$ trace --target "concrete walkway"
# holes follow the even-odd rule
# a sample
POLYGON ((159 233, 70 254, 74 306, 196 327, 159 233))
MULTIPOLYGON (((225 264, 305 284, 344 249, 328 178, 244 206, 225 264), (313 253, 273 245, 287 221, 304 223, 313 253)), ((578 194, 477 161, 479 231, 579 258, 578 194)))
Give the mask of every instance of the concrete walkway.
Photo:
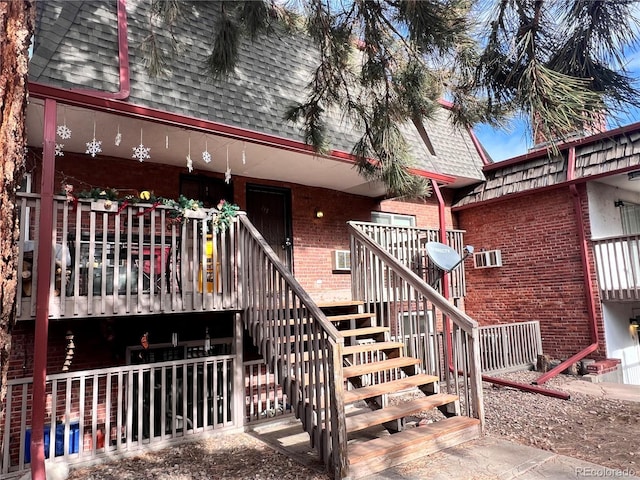
POLYGON ((614 383, 603 382, 599 383, 594 383, 582 380, 577 380, 567 383, 561 388, 574 392, 620 400, 636 402, 640 402, 640 386, 636 385, 629 385, 614 383))
POLYGON ((531 447, 525 446, 490 436, 466 443, 423 458, 416 462, 404 464, 384 471, 375 475, 365 477, 366 480, 448 480, 452 479, 469 480, 513 479, 524 480, 578 480, 588 478, 621 478, 640 480, 640 471, 626 471, 607 468, 595 464, 531 447))

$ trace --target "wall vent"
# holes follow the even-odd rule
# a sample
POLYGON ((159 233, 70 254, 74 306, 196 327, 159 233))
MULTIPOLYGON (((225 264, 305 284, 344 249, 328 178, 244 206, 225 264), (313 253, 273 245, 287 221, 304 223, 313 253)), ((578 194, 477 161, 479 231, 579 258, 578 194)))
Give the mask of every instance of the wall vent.
POLYGON ((347 271, 347 272, 351 270, 350 261, 350 250, 334 250, 332 259, 333 261, 332 265, 334 271, 347 271))
POLYGON ((501 267, 502 265, 501 250, 489 250, 487 251, 482 251, 474 253, 474 267, 478 269, 484 268, 488 268, 501 267))

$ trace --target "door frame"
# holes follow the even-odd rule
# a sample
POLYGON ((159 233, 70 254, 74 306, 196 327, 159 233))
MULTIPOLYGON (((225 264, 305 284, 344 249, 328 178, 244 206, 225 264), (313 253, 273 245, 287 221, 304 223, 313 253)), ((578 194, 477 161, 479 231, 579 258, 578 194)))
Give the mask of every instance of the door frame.
POLYGON ((247 203, 248 195, 250 191, 260 193, 281 194, 284 200, 284 228, 286 233, 286 237, 290 238, 292 243, 288 257, 290 263, 289 268, 292 274, 294 271, 294 252, 293 235, 292 212, 292 193, 290 188, 265 185, 253 183, 247 183, 245 187, 245 202, 247 203))

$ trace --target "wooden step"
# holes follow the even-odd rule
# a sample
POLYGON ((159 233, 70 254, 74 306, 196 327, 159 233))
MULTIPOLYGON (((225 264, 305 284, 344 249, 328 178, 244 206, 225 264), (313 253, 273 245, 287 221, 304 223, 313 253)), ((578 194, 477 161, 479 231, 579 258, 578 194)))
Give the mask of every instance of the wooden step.
POLYGON ((346 391, 344 394, 344 400, 345 404, 352 403, 365 399, 409 389, 424 385, 427 385, 439 381, 438 377, 425 374, 420 374, 396 380, 346 391))
POLYGON ((388 468, 423 457, 477 438, 481 436, 480 421, 473 418, 458 416, 444 419, 434 423, 407 429, 403 431, 364 442, 350 444, 348 453, 350 478, 356 479, 379 472, 388 468))
POLYGON ((343 378, 349 378, 364 375, 371 373, 380 372, 400 368, 417 365, 421 363, 421 360, 411 357, 398 357, 396 358, 388 359, 380 361, 370 362, 343 368, 343 378))
POLYGON ((368 343, 346 346, 343 349, 343 355, 349 355, 357 353, 369 352, 378 351, 385 351, 398 349, 402 349, 406 346, 401 342, 372 342, 368 343))
POLYGON ((387 327, 364 327, 362 328, 358 328, 350 330, 339 330, 338 333, 344 337, 351 337, 368 335, 372 335, 380 333, 385 333, 391 330, 387 327))
POLYGON ((349 300, 341 301, 340 300, 336 301, 316 302, 316 305, 321 308, 327 308, 346 307, 359 306, 364 305, 364 301, 353 300, 349 300))
MULTIPOLYGON (((330 315, 326 317, 329 321, 333 322, 337 322, 350 320, 367 319, 375 318, 375 314, 367 313, 352 313, 350 314, 330 315)), ((267 321, 268 326, 276 325, 280 326, 281 325, 285 326, 288 325, 294 325, 298 324, 305 325, 309 323, 309 318, 305 317, 301 319, 283 319, 271 320, 267 321)))
POLYGON ((436 394, 426 397, 401 403, 393 406, 389 406, 384 408, 347 417, 346 422, 347 432, 351 433, 394 420, 410 416, 423 411, 427 411, 437 407, 458 401, 458 396, 449 394, 436 394))
POLYGON ((373 313, 350 313, 352 314, 329 315, 327 317, 328 320, 332 322, 338 322, 348 320, 366 319, 370 319, 375 318, 376 315, 373 313))

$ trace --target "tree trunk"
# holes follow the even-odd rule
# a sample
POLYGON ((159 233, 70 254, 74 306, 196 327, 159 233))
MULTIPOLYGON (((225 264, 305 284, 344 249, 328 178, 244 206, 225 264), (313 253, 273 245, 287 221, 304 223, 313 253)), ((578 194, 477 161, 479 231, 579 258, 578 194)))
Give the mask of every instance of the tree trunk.
POLYGON ((0 187, 0 377, 0 425, 4 424, 6 384, 11 346, 11 334, 15 321, 16 305, 18 244, 19 234, 15 192, 21 181, 24 168, 26 143, 25 118, 27 95, 28 51, 33 33, 35 10, 33 0, 0 1, 0 112, 2 116, 0 126, 0 176, 2 183, 0 187))

